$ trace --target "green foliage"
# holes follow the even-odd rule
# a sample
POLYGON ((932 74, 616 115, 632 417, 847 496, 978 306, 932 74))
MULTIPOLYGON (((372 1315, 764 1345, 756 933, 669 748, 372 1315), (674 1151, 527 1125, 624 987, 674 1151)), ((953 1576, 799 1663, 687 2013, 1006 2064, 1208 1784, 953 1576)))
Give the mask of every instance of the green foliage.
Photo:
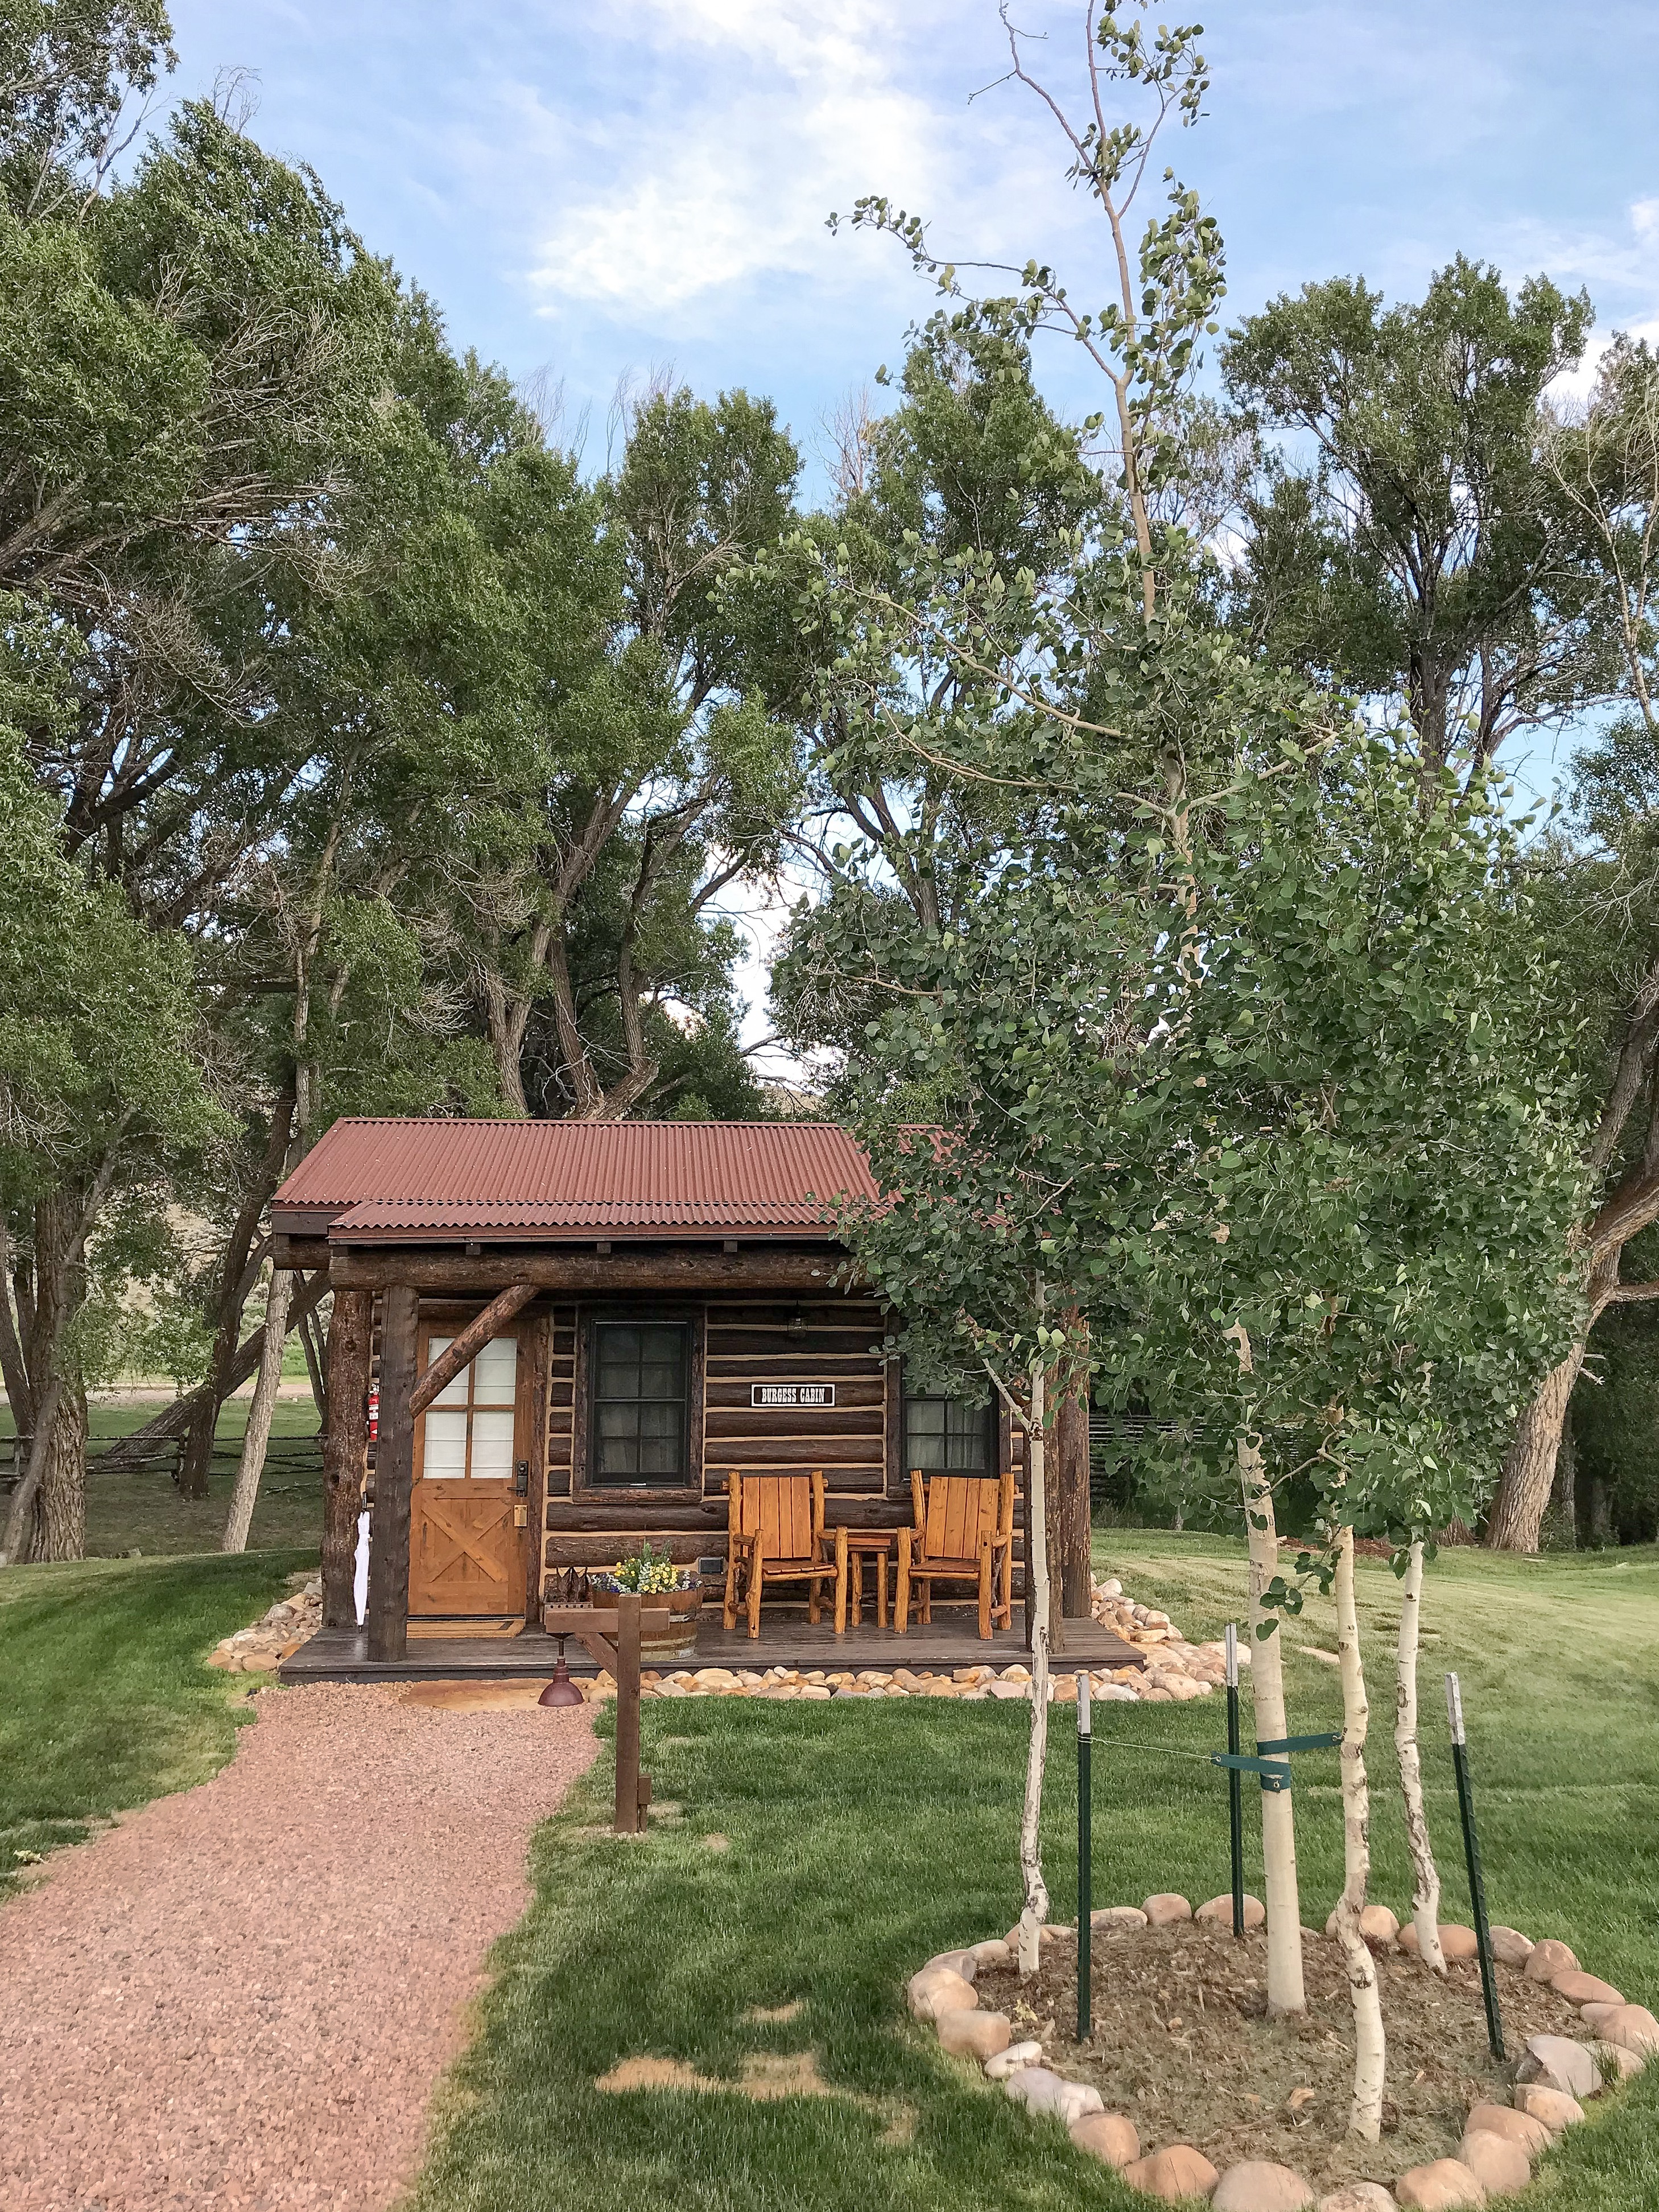
POLYGON ((1234 1438, 1259 1437, 1273 1481, 1310 1480, 1323 1518, 1398 1535, 1477 1513, 1519 1404, 1577 1321, 1577 1283, 1563 1255, 1585 1183, 1564 1038, 1549 1009, 1554 982, 1533 930, 1515 836, 1497 807, 1421 806, 1417 767, 1380 742, 1357 739, 1307 763, 1240 763, 1231 783, 1155 834, 1112 833, 1082 804, 1060 813, 1048 839, 965 861, 951 930, 876 938, 842 915, 826 942, 878 1007, 848 1054, 845 1103, 871 1154, 885 1203, 843 1215, 859 1261, 905 1322, 903 1348, 934 1371, 989 1364, 1006 1387, 1036 1348, 1060 1365, 1079 1357, 1076 1310, 1107 1401, 1155 1416, 1152 1444, 1188 1511, 1237 1514, 1234 1438))
POLYGON ((1588 297, 1567 298, 1546 278, 1528 279, 1513 299, 1496 270, 1460 258, 1433 277, 1422 301, 1389 307, 1359 279, 1335 278, 1278 298, 1232 333, 1223 360, 1228 390, 1255 426, 1313 446, 1310 463, 1272 448, 1243 502, 1244 562, 1237 584, 1242 617, 1273 657, 1368 695, 1403 699, 1431 779, 1453 760, 1479 769, 1517 726, 1562 716, 1618 687, 1617 665, 1548 471, 1539 464, 1542 396, 1553 378, 1580 359, 1592 318, 1588 297))
POLYGON ((133 94, 143 96, 177 60, 168 44, 172 27, 162 0, 9 0, 0 28, 0 189, 26 212, 68 198, 88 170, 97 177, 120 149, 122 112, 133 94))

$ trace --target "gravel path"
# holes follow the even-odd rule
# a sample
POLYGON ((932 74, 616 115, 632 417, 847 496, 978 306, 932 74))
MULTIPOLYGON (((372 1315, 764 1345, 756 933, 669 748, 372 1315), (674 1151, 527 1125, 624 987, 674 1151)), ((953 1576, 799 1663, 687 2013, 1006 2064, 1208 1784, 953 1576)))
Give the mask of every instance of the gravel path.
POLYGON ((42 1886, 0 1908, 0 2207, 15 2212, 382 2212, 418 2163, 428 2093, 463 2039, 465 2002, 479 1989, 486 1948, 525 1908, 526 1839, 595 1754, 586 1711, 443 1711, 407 1703, 395 1688, 321 1685, 264 1695, 230 1764, 208 1784, 150 1803, 86 1846, 64 1853, 42 1886))

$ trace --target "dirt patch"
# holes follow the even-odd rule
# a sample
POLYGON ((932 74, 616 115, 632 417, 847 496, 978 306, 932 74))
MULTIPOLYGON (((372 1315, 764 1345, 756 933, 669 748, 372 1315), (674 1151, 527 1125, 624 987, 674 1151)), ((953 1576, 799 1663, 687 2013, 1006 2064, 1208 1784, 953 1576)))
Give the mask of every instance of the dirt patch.
POLYGON ((595 2088, 608 2093, 642 2089, 675 2089, 702 2093, 737 2093, 757 2101, 770 2101, 782 2097, 848 2095, 848 2101, 866 2102, 836 2089, 821 2076, 816 2052, 811 2050, 785 2054, 750 2054, 744 2058, 738 2078, 724 2079, 702 2075, 684 2061, 645 2055, 624 2059, 595 2081, 595 2088))
POLYGON ((398 1692, 402 1703, 431 1710, 475 1711, 513 1711, 537 1707, 547 1680, 518 1680, 492 1682, 464 1680, 420 1680, 409 1684, 398 1692))
POLYGON ((804 2008, 804 2000, 797 1998, 781 2005, 770 2008, 756 2006, 747 2008, 741 2017, 746 2023, 771 2023, 786 2022, 797 2017, 804 2008))
POLYGON ((86 1845, 54 1858, 39 1885, 0 1909, 6 2002, 0 2008, 0 2202, 8 2212, 175 2212, 181 2207, 265 2212, 384 2212, 417 2162, 434 2081, 464 2041, 487 1947, 525 1908, 528 1836, 595 1755, 586 1711, 423 1711, 390 1687, 325 1685, 262 1694, 230 1764, 208 1784, 150 1803, 86 1845))
MULTIPOLYGON (((823 2078, 816 2052, 811 2049, 781 2054, 750 2053, 743 2058, 737 2078, 705 2076, 684 2060, 643 2055, 622 2060, 594 2081, 600 2092, 659 2091, 737 2094, 757 2103, 795 2097, 832 2098, 854 2106, 883 2124, 877 2140, 881 2148, 901 2148, 914 2140, 917 2124, 915 2108, 891 2099, 877 2099, 838 2088, 823 2078)), ((750 2009, 743 2015, 746 2021, 772 2022, 793 2019, 802 2008, 798 1999, 781 2008, 750 2009)))
MULTIPOLYGON (((1360 2146, 1346 2136, 1354 2058, 1351 2000, 1337 1943, 1310 1935, 1304 1942, 1308 2013, 1293 2022, 1266 2019, 1266 1942, 1259 1932, 1241 1938, 1191 1923, 1141 1932, 1096 1930, 1091 1942, 1091 2039, 1076 2044, 1076 1956, 1071 1936, 1042 1949, 1039 1975, 1023 1984, 1013 1965, 981 1969, 977 1984, 981 2006, 1008 2014, 1016 2039, 1039 2035, 1056 2070, 1098 2087, 1107 2106, 1133 2120, 1146 2153, 1180 2141, 1197 2146, 1219 2169, 1249 2157, 1279 2161, 1304 2174, 1320 2194, 1360 2178, 1390 2183, 1409 2166, 1454 2154, 1468 2107, 1480 2100, 1509 2102, 1514 2072, 1490 2057, 1477 1966, 1453 1964, 1443 1984, 1401 1952, 1377 1958, 1388 2055, 1383 2134, 1379 2146, 1360 2146)), ((1532 2033, 1583 2034, 1576 2010, 1549 1988, 1501 1965, 1497 1970, 1507 2046, 1514 2060, 1532 2033)))

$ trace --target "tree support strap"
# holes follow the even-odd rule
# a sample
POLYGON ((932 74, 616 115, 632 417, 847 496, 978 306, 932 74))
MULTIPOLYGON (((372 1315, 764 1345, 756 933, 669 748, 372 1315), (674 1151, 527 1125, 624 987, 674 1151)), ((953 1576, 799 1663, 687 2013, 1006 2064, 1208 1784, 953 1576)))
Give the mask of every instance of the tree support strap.
POLYGON ((1255 1757, 1232 1752, 1211 1753, 1212 1763, 1226 1769, 1258 1774, 1264 1791, 1279 1792, 1291 1787, 1291 1770, 1286 1760, 1260 1755, 1336 1747, 1343 1741, 1340 1732, 1293 1736, 1259 1742, 1255 1757))

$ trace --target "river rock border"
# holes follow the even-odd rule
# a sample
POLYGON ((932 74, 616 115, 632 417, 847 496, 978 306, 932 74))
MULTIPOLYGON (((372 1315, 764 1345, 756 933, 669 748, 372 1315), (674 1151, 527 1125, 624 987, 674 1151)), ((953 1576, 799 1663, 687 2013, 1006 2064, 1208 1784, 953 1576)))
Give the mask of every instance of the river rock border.
POLYGON ((257 1622, 222 1639, 209 1656, 205 1663, 222 1671, 268 1674, 274 1671, 322 1626, 322 1585, 319 1575, 294 1577, 295 1586, 289 1597, 274 1603, 257 1622))
MULTIPOLYGON (((1540 2033, 1528 2039, 1510 2106, 1480 2101, 1470 2109, 1457 2154, 1410 2168, 1389 2187, 1375 2181, 1352 2182, 1320 2198, 1304 2176, 1273 2160, 1249 2159, 1219 2172, 1196 2147, 1176 2141, 1144 2155, 1136 2124, 1125 2114, 1108 2112, 1096 2087, 1067 2080, 1048 2063, 1040 2040, 1015 2041, 1007 2015, 980 2009, 975 1984, 981 1966, 1006 1964, 1016 1954, 1019 1931, 937 1954, 909 1978, 905 1992, 912 2018, 933 2025, 941 2050, 977 2061, 986 2076, 1031 2113, 1060 2121, 1079 2148, 1111 2166, 1125 2183, 1156 2200, 1206 2199, 1219 2212, 1454 2212, 1516 2194, 1532 2180, 1534 2163, 1569 2126, 1584 2120, 1583 2102, 1637 2075, 1659 2051, 1659 2019, 1580 1968, 1570 1947, 1553 1938, 1534 1944, 1519 1931, 1500 1926, 1491 1930, 1495 1956, 1555 1990, 1579 2011, 1591 2033, 1589 2041, 1540 2033)), ((1218 1897, 1196 1908, 1175 1893, 1159 1893, 1136 1906, 1109 1906, 1091 1915, 1091 1925, 1132 1930, 1195 1918, 1231 1926, 1231 1897, 1218 1897)), ((1367 1939, 1380 1948, 1412 1936, 1384 1906, 1367 1907, 1367 1939)), ((1474 1956, 1474 1930, 1448 1923, 1439 1930, 1449 1957, 1474 1956)), ((1043 1927, 1042 1942, 1075 1941, 1075 1929, 1043 1927)), ((1265 1916, 1258 1900, 1247 1899, 1246 1925, 1260 1925, 1265 1916)))

